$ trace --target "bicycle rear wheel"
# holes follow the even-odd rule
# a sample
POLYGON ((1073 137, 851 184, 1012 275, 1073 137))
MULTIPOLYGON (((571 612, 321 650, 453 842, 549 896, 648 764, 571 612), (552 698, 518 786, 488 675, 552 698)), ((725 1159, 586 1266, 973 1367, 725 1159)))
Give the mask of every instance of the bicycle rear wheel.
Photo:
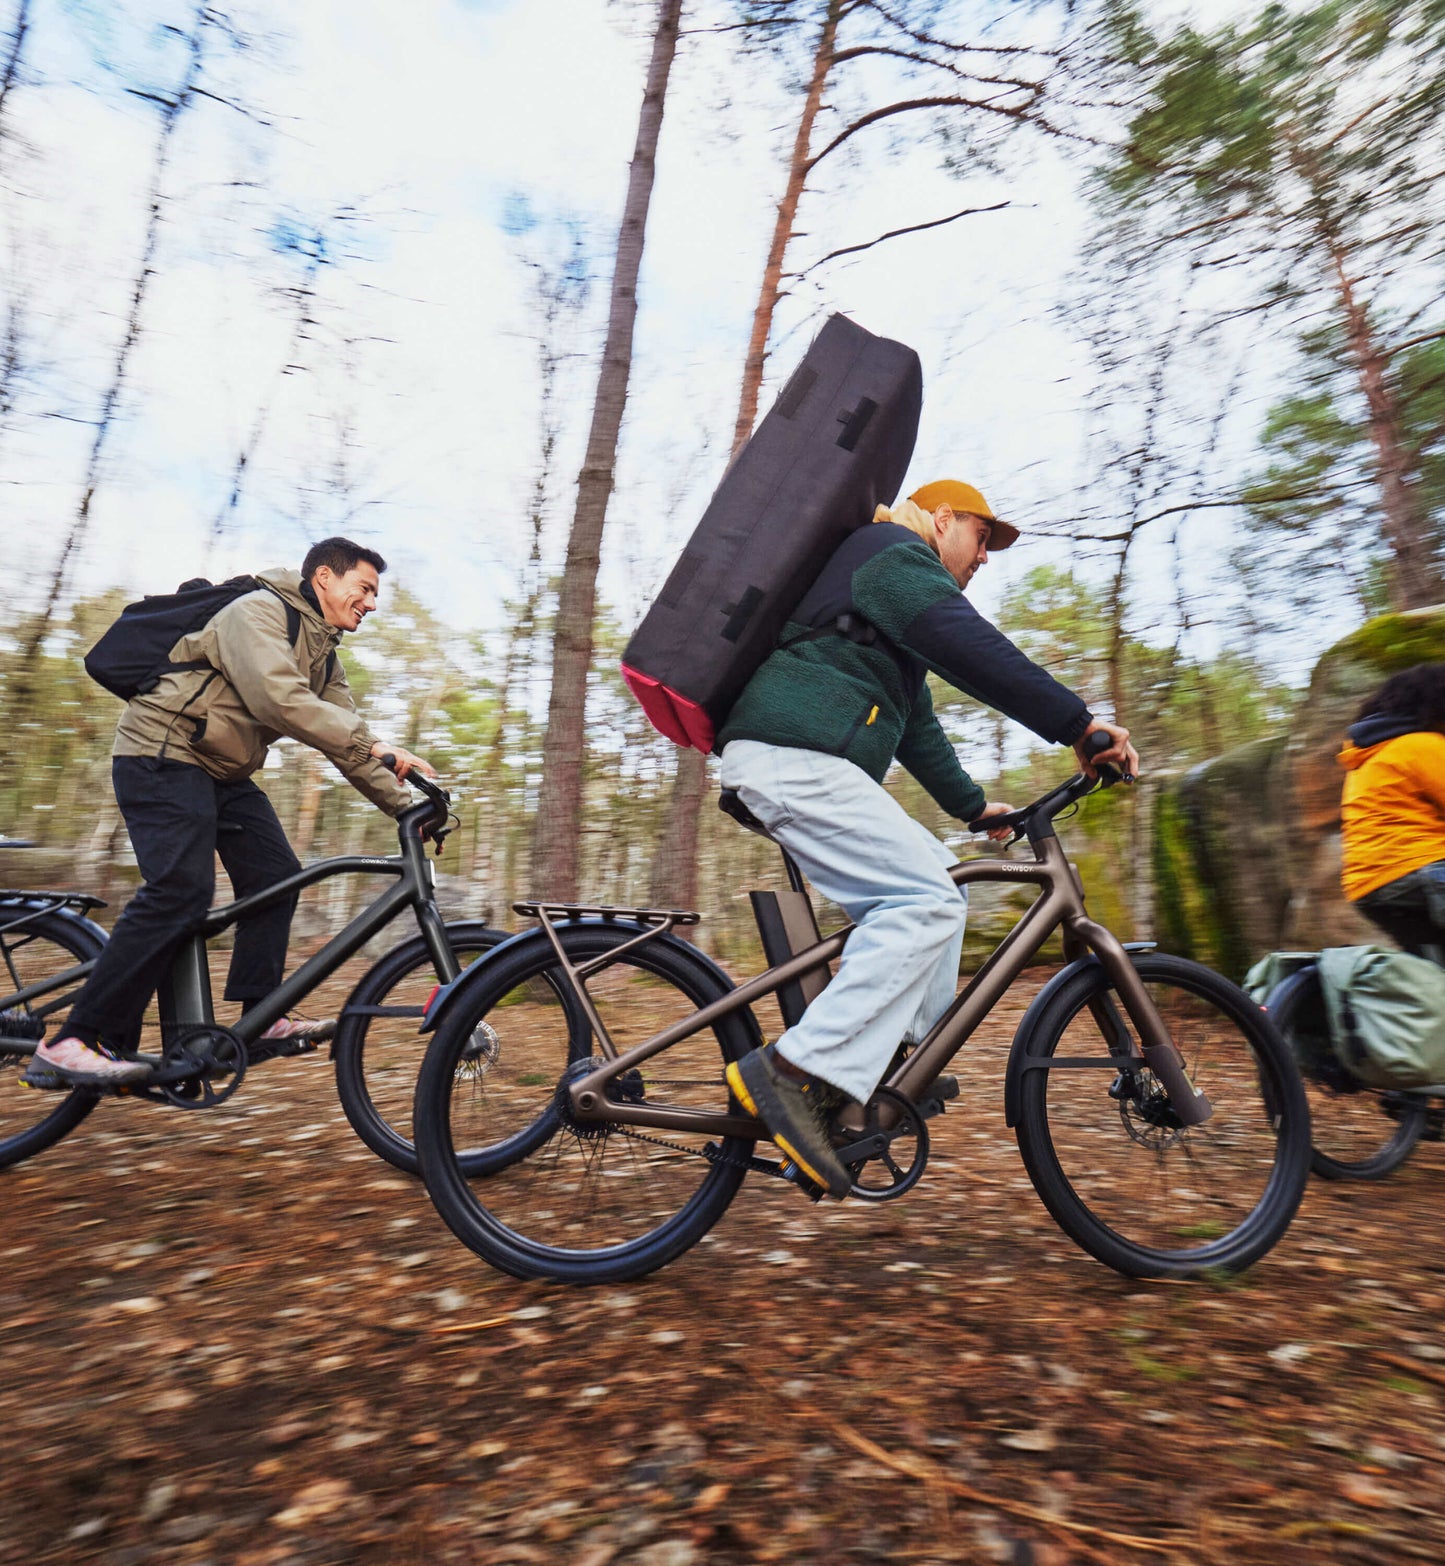
MULTIPOLYGON (((364 975, 344 1006, 335 1038, 334 1059, 338 1096, 349 1123, 366 1146, 402 1172, 417 1174, 419 1166, 412 1138, 412 1109, 417 1075, 426 1044, 419 1030, 425 1003, 440 980, 424 937, 418 936, 390 951, 364 975)), ((462 967, 508 938, 477 920, 447 924, 448 943, 462 967)))
POLYGON ((1235 986, 1202 965, 1164 955, 1138 953, 1131 958, 1182 1055, 1189 1077, 1209 1098, 1215 1112, 1202 1126, 1182 1127, 1169 1111, 1167 1097, 1150 1072, 1122 1073, 1108 1059, 1138 1046, 1136 1033, 1102 965, 1089 962, 1061 986, 1039 1015, 1028 1043, 1016 1131, 1023 1159, 1040 1197, 1066 1233, 1093 1256, 1129 1276, 1188 1276, 1216 1270, 1241 1271, 1267 1252, 1285 1232, 1301 1197, 1308 1173, 1309 1121, 1304 1091, 1289 1052, 1263 1011, 1235 986))
MULTIPOLYGON (((438 1211, 462 1243, 502 1271, 524 1278, 588 1283, 632 1279, 654 1271, 698 1241, 719 1219, 743 1180, 751 1140, 574 1122, 564 1086, 597 1050, 590 1027, 566 985, 550 942, 540 935, 493 959, 443 1019, 426 1055, 416 1090, 415 1131, 423 1176, 438 1211), (480 1025, 493 1028, 497 1050, 470 1071, 462 1070, 480 1025)), ((728 992, 726 979, 680 941, 660 935, 626 952, 586 981, 588 992, 618 1051, 624 1051, 728 992)), ((631 1102, 736 1113, 723 1080, 724 1065, 759 1042, 749 1015, 736 1014, 663 1052, 617 1082, 618 1095, 631 1102)), ((570 962, 577 965, 613 952, 637 938, 631 927, 574 924, 558 932, 570 962)))
POLYGON ((28 1089, 19 1080, 37 1043, 63 1023, 81 981, 68 982, 26 1000, 16 998, 27 989, 48 980, 57 980, 70 969, 99 955, 104 941, 84 924, 58 913, 42 912, 26 918, 21 907, 0 907, 0 1168, 9 1167, 57 1143, 93 1110, 98 1095, 79 1088, 66 1094, 28 1089))
POLYGON ((1425 1130, 1430 1100, 1418 1094, 1374 1090, 1360 1085, 1344 1067, 1304 1046, 1304 1038, 1328 1038, 1328 1023, 1317 967, 1311 965, 1288 977, 1268 998, 1269 1015, 1297 1058, 1309 1100, 1312 1132, 1311 1167, 1321 1179, 1381 1180, 1400 1166, 1415 1148, 1425 1130))

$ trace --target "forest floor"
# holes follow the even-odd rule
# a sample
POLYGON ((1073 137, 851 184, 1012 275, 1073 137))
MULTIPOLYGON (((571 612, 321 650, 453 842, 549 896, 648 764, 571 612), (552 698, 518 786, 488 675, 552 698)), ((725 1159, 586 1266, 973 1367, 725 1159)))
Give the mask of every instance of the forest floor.
POLYGON ((420 1186, 371 1157, 342 1119, 325 1055, 259 1066, 230 1103, 203 1114, 108 1102, 58 1147, 0 1176, 6 1220, 0 1262, 0 1562, 156 1566, 333 1566, 457 1562, 475 1566, 699 1566, 703 1563, 1389 1562, 1445 1559, 1440 1473, 1445 1447, 1445 1144, 1426 1144, 1387 1182, 1312 1184, 1290 1234, 1240 1281, 1143 1284, 1115 1275, 1070 1244, 1033 1195, 1002 1117, 1002 1064, 1018 1006, 998 1012, 963 1066, 963 1095, 935 1125, 934 1155, 922 1185, 898 1204, 813 1206, 789 1186, 752 1177, 709 1239, 656 1276, 624 1287, 581 1289, 523 1283, 493 1272, 449 1235, 420 1186))

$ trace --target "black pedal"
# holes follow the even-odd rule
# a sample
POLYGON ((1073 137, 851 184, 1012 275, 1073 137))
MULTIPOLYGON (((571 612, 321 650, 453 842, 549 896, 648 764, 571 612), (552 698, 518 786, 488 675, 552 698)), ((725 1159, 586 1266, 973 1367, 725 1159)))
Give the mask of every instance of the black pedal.
POLYGON ((794 1184, 814 1203, 820 1202, 827 1192, 807 1176, 796 1163, 788 1160, 781 1165, 780 1176, 794 1184))

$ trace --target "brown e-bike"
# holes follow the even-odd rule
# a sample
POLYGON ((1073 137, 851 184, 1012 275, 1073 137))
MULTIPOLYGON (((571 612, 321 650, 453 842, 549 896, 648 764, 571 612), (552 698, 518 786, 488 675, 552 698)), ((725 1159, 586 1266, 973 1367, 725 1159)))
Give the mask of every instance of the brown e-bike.
MULTIPOLYGON (((694 1244, 720 1219, 749 1170, 809 1185, 727 1093, 724 1063, 764 1043, 751 1006, 774 993, 790 1026, 844 947, 852 925, 819 940, 797 869, 785 855, 793 892, 752 895, 771 968, 738 987, 700 950, 671 933, 696 913, 541 903, 515 905, 539 924, 495 949, 434 998, 423 1027, 435 1029, 418 1079, 413 1128, 424 1180, 438 1210, 461 1242, 513 1276, 576 1282, 622 1281, 654 1271, 694 1244), (480 1063, 468 1042, 485 1022, 496 1044, 480 1063)), ((900 1198, 919 1181, 929 1156, 929 1125, 958 1090, 943 1069, 1060 926, 1067 962, 1032 1002, 1018 1028, 1006 1068, 1005 1109, 1034 1187, 1065 1233, 1097 1258, 1131 1277, 1239 1271, 1267 1252, 1288 1227, 1308 1178, 1309 1107, 1293 1059, 1263 1010, 1234 985, 1202 965, 1122 942, 1086 914, 1083 888, 1054 831, 1055 818, 1098 785, 1082 773, 1023 809, 987 823, 1011 826, 1034 850, 1030 860, 973 859, 949 872, 960 887, 986 881, 1037 885, 1039 895, 922 1042, 900 1050, 873 1098, 834 1117, 839 1155, 854 1174, 853 1200, 900 1198)))

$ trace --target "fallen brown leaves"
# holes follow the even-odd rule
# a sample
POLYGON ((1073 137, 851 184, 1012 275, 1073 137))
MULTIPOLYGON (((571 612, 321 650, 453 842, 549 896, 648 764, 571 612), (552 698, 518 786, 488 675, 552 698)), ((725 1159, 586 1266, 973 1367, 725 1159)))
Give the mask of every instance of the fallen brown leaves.
POLYGON ((963 1065, 963 1094, 939 1123, 930 1173, 903 1203, 812 1208, 788 1187, 751 1178, 710 1240, 649 1281, 586 1291, 524 1284, 491 1272, 443 1229, 419 1186, 372 1160, 344 1125, 323 1059, 270 1063, 252 1074, 235 1100, 211 1115, 107 1104, 58 1149, 0 1177, 8 1223, 0 1252, 0 1560, 8 1566, 526 1566, 745 1566, 768 1561, 841 1565, 1170 1561, 1215 1566, 1442 1560, 1445 1542, 1436 1477, 1445 1447, 1445 1155, 1427 1143, 1392 1180, 1373 1186, 1313 1186, 1285 1244, 1241 1283, 1149 1286, 1117 1277, 1070 1246, 1037 1203, 1000 1116, 1000 1067, 1014 1018, 999 1016, 963 1065))

